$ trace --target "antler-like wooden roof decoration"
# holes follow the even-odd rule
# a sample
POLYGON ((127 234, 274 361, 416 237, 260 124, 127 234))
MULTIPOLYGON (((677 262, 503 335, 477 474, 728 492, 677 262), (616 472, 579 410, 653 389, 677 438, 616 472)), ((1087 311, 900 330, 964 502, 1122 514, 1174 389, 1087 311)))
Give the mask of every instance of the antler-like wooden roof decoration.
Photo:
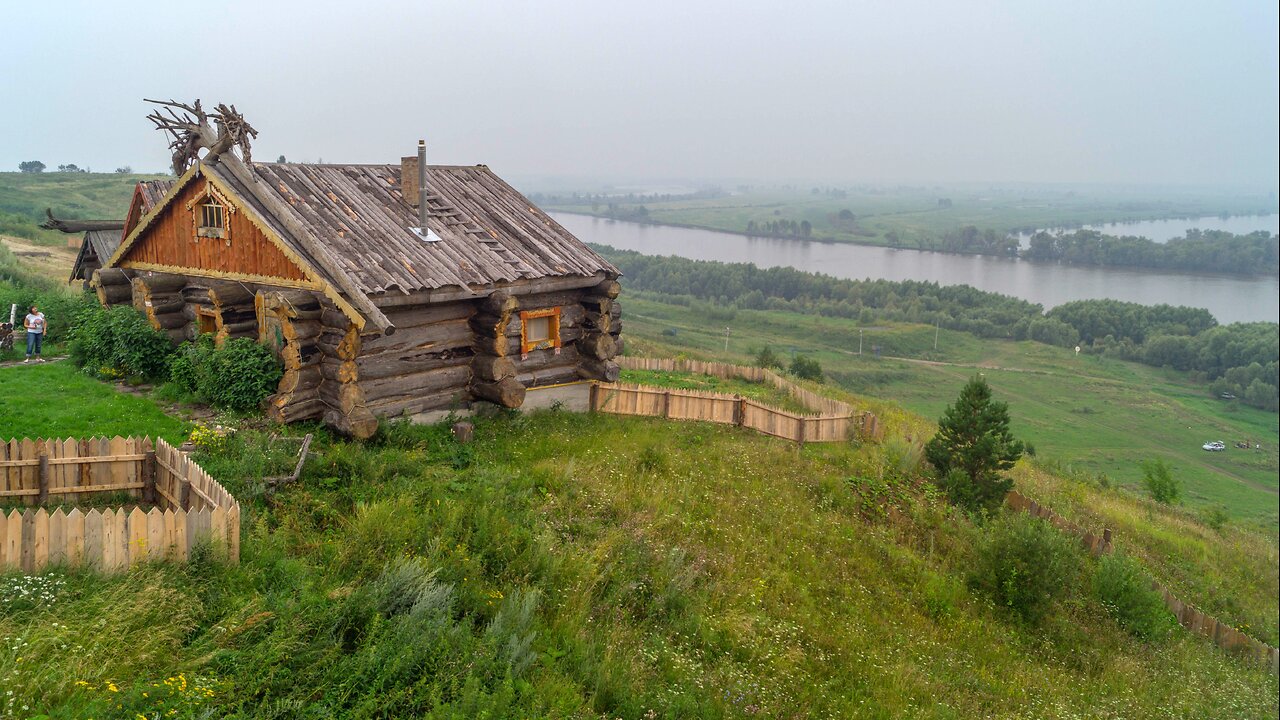
POLYGON ((146 116, 160 130, 166 132, 173 138, 169 146, 172 151, 172 165, 175 175, 180 176, 197 160, 201 149, 207 150, 203 160, 213 164, 220 155, 237 146, 245 164, 251 167, 251 139, 257 137, 257 132, 238 111, 234 105, 218 104, 212 113, 205 112, 198 98, 191 105, 173 100, 163 101, 144 99, 161 107, 146 116))

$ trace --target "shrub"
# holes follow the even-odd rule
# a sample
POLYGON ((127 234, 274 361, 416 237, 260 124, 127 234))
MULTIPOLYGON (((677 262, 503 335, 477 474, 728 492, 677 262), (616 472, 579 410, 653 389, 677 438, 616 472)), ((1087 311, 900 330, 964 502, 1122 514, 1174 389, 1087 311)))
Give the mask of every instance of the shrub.
POLYGON ((1044 617, 1054 600, 1065 596, 1080 571, 1080 553, 1075 544, 1047 523, 1020 513, 1011 513, 996 519, 985 526, 977 547, 977 556, 971 582, 975 589, 985 593, 1000 605, 1012 611, 1026 622, 1035 623, 1044 617))
POLYGON ((245 412, 257 409, 263 399, 275 392, 283 372, 281 365, 268 349, 247 338, 237 338, 226 341, 221 347, 209 352, 196 372, 198 394, 215 407, 245 412))
POLYGON ((767 343, 756 355, 755 362, 758 367, 764 368, 783 369, 784 365, 781 359, 773 350, 767 343))
POLYGON ((170 379, 183 391, 189 393, 198 393, 200 384, 199 379, 200 369, 206 365, 209 357, 215 350, 212 335, 205 334, 200 336, 196 341, 183 343, 170 358, 169 369, 170 379))
POLYGON ((1181 496, 1181 483, 1172 476, 1171 467, 1160 458, 1143 464, 1144 477, 1143 481, 1144 485, 1155 501, 1165 504, 1170 504, 1178 502, 1181 496))
POLYGON ((1120 552, 1103 556, 1094 574, 1093 583, 1094 594, 1119 625, 1135 636, 1145 640, 1154 640, 1166 636, 1175 625, 1174 618, 1164 605, 1161 595, 1151 587, 1151 581, 1136 561, 1120 552))
POLYGON ((823 372, 818 360, 799 354, 793 358, 789 369, 790 373, 798 378, 820 382, 823 380, 823 372))
POLYGON ((153 381, 161 381, 167 378, 170 356, 174 350, 171 340, 167 334, 152 327, 143 315, 129 306, 117 306, 107 310, 95 304, 84 306, 76 315, 70 335, 70 353, 73 361, 88 373, 98 375, 137 377, 153 381))

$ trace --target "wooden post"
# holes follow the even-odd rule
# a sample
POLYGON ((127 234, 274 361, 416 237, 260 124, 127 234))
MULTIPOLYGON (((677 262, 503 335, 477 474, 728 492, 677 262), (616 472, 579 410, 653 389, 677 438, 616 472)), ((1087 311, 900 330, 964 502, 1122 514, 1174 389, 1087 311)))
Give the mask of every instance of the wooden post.
POLYGON ((157 471, 156 458, 154 450, 147 450, 142 463, 143 498, 144 503, 151 505, 156 505, 156 475, 157 471))
POLYGON ((593 412, 598 410, 598 382, 592 382, 589 387, 589 410, 593 412))
POLYGON ((190 510, 190 505, 191 485, 189 477, 186 475, 176 476, 179 486, 178 493, 178 497, 181 509, 185 511, 190 510))
POLYGON ((745 418, 747 409, 746 404, 746 399, 740 396, 736 396, 735 413, 735 425, 741 427, 745 425, 745 418))
POLYGON ((39 486, 39 492, 37 500, 37 505, 43 505, 48 501, 49 487, 49 457, 46 448, 42 447, 38 456, 39 462, 38 478, 39 486))
POLYGON ((669 420, 670 416, 670 391, 665 391, 663 394, 663 417, 669 420))
POLYGON ((805 443, 805 438, 806 418, 800 417, 798 425, 798 436, 797 441, 802 447, 805 443))
POLYGON ((1104 528, 1103 533, 1103 542, 1106 549, 1109 549, 1112 543, 1112 532, 1110 528, 1104 528))

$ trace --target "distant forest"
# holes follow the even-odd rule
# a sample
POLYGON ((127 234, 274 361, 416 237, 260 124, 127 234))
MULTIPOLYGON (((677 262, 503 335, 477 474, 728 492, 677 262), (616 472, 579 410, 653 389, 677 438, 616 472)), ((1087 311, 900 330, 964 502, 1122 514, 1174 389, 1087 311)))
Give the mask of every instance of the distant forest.
POLYGON ((1112 300, 1071 301, 1046 313, 1041 305, 963 285, 949 286, 919 281, 849 280, 782 267, 762 269, 752 264, 697 261, 667 256, 657 257, 595 245, 591 246, 624 271, 627 288, 662 293, 676 303, 693 299, 746 309, 786 311, 856 319, 867 324, 883 321, 926 323, 975 334, 980 337, 1029 340, 1065 347, 1080 345, 1085 352, 1197 373, 1209 382, 1215 394, 1228 393, 1247 404, 1275 412, 1280 406, 1280 326, 1274 323, 1239 323, 1221 326, 1207 310, 1166 305, 1148 306, 1112 300))
POLYGON ((1022 257, 1034 260, 1060 261, 1076 264, 1143 267, 1147 268, 1242 274, 1275 274, 1280 271, 1280 239, 1266 231, 1238 235, 1223 231, 1190 230, 1185 237, 1172 239, 1166 243, 1156 243, 1146 238, 1129 236, 1116 237, 1089 230, 1080 230, 1072 233, 1054 234, 1039 232, 1031 237, 1029 247, 1022 252, 1022 257))

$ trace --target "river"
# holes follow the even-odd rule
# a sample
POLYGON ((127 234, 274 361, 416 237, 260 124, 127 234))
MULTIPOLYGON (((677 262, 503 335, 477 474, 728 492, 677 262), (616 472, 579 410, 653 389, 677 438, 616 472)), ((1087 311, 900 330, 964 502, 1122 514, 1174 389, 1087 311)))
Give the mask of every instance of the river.
POLYGON ((967 284, 983 290, 1024 298, 1048 308, 1073 300, 1110 298, 1150 305, 1159 303, 1207 308, 1222 323, 1257 321, 1280 322, 1280 277, 1243 278, 1218 275, 1172 274, 1141 270, 1063 265, 997 257, 972 256, 879 247, 753 237, 715 231, 610 220, 555 211, 549 214, 582 240, 653 255, 673 255, 692 259, 753 263, 761 267, 785 266, 852 279, 923 280, 947 285, 967 284))
MULTIPOLYGON (((1159 243, 1165 243, 1176 237, 1184 237, 1189 229, 1228 231, 1234 234, 1248 234, 1262 229, 1274 235, 1280 235, 1280 214, 1249 216, 1210 216, 1191 218, 1120 222, 1085 225, 1081 229, 1098 231, 1106 235, 1145 237, 1159 243)), ((1025 245, 1032 234, 1024 233, 1018 236, 1025 245)), ((1049 232, 1071 232, 1071 229, 1049 228, 1049 232)))

